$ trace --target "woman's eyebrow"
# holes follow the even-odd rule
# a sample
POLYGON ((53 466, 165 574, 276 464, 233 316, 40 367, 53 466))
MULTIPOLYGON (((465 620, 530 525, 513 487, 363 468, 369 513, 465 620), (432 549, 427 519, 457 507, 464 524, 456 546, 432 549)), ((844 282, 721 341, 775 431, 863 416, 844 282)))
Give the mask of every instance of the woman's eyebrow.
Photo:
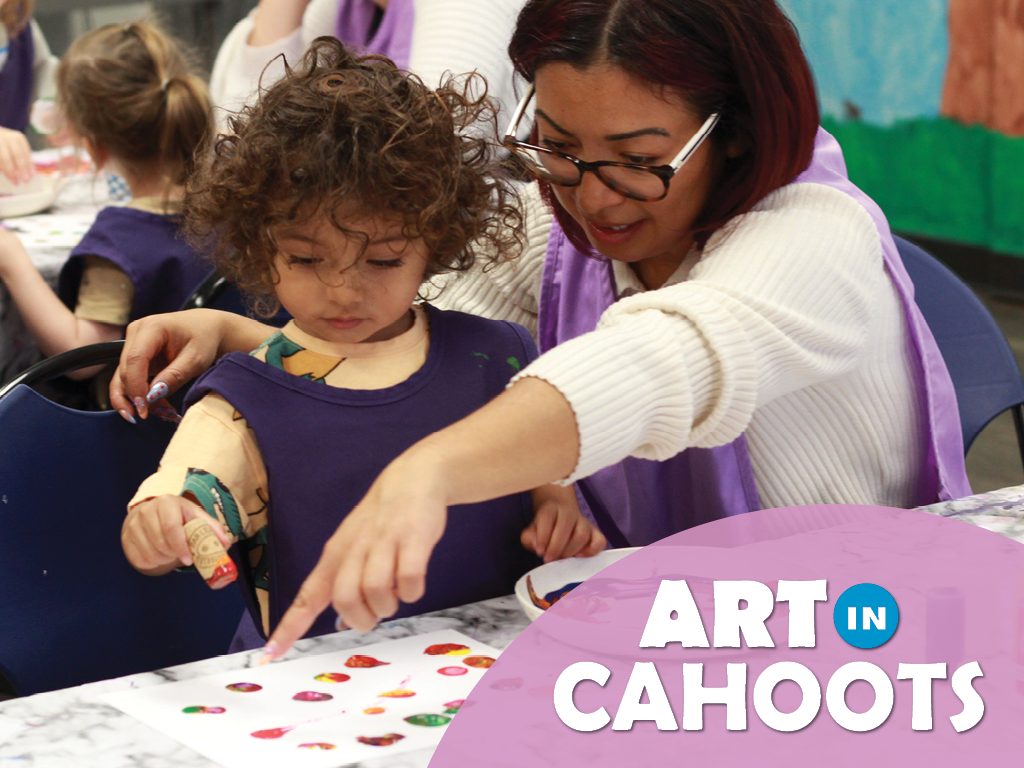
POLYGON ((655 135, 659 136, 670 137, 670 133, 666 129, 658 127, 650 127, 625 133, 615 134, 604 136, 605 140, 610 142, 621 141, 647 135, 655 135))
MULTIPOLYGON (((670 137, 671 135, 666 129, 659 127, 647 127, 639 130, 605 136, 604 140, 611 142, 626 140, 646 135, 655 135, 659 136, 670 137)), ((561 127, 544 112, 539 108, 534 111, 536 115, 542 117, 557 131, 562 134, 569 136, 575 135, 569 131, 561 127)))
POLYGON ((537 108, 535 111, 535 115, 542 117, 558 132, 568 136, 574 135, 571 132, 566 130, 560 126, 553 120, 541 109, 537 108))

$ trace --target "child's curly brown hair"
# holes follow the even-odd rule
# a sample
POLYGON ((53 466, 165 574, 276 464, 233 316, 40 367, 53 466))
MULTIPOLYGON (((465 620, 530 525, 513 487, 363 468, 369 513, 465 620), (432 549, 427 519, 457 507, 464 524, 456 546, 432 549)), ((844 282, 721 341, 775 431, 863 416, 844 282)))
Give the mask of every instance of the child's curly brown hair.
POLYGON ((230 120, 231 135, 219 136, 210 164, 199 170, 189 183, 185 209, 191 234, 201 239, 213 238, 217 270, 251 296, 262 315, 271 314, 278 306, 274 293, 276 248, 270 229, 278 224, 308 221, 313 215, 327 215, 340 231, 357 238, 338 218, 340 211, 352 216, 354 203, 360 216, 398 215, 408 239, 423 238, 430 254, 426 277, 472 267, 476 252, 485 249, 491 262, 509 258, 522 242, 522 216, 514 190, 505 182, 491 143, 468 130, 482 120, 494 121, 494 110, 486 96, 471 98, 467 83, 450 80, 434 91, 381 56, 355 56, 333 37, 315 40, 297 68, 287 67, 284 78, 260 93, 259 101, 230 120))

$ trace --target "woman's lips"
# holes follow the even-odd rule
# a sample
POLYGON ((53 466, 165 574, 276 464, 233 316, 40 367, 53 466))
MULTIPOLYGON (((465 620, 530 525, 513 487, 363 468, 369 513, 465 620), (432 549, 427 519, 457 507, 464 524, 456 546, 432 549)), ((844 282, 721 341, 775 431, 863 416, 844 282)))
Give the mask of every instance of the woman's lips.
POLYGON ((626 225, 598 225, 591 221, 587 220, 586 225, 594 240, 598 242, 614 245, 619 245, 628 242, 636 233, 644 221, 640 220, 626 225))
POLYGON ((349 330, 355 328, 363 322, 363 320, 359 318, 330 318, 327 321, 330 326, 339 330, 349 330))

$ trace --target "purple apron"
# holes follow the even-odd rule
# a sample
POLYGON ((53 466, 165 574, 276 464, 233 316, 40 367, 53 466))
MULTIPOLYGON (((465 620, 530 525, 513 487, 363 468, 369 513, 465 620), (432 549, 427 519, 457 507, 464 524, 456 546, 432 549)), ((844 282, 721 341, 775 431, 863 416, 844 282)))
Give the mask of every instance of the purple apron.
MULTIPOLYGON (((405 381, 381 390, 348 390, 301 378, 242 353, 228 354, 198 380, 189 395, 190 404, 210 390, 218 392, 242 414, 254 434, 267 470, 269 490, 268 541, 270 627, 275 628, 320 556, 325 543, 387 465, 412 444, 472 413, 502 392, 513 375, 537 356, 534 344, 526 330, 511 323, 428 307, 430 332, 429 356, 421 368, 405 381)), ((520 544, 520 534, 533 518, 530 493, 518 493, 487 501, 449 507, 446 529, 429 559, 425 595, 415 603, 401 605, 393 618, 416 615, 511 593, 518 577, 541 562, 520 544)), ((243 592, 254 618, 258 620, 251 570, 238 548, 231 548, 243 575, 243 592)), ((336 615, 330 608, 314 622, 308 636, 333 632, 336 615)), ((258 646, 244 621, 236 641, 258 646)))
POLYGON ((168 216, 126 207, 107 207, 100 211, 93 225, 72 252, 60 273, 57 294, 71 310, 75 307, 87 255, 102 257, 116 264, 130 279, 135 292, 130 321, 149 315, 176 311, 208 275, 212 266, 190 246, 180 228, 180 216, 168 216))
POLYGON ((370 32, 374 16, 378 9, 373 0, 341 0, 336 23, 336 37, 347 45, 356 47, 368 54, 379 54, 389 57, 400 69, 407 69, 409 65, 414 19, 414 0, 390 0, 379 25, 371 37, 370 32))
MULTIPOLYGON (((692 447, 663 462, 632 458, 598 471, 577 484, 582 509, 590 513, 614 546, 642 546, 700 523, 761 508, 744 435, 731 444, 710 449, 692 447)), ((885 218, 878 207, 848 180, 839 144, 826 132, 819 128, 812 164, 796 181, 825 184, 852 196, 869 212, 878 227, 887 267, 900 295, 918 356, 918 386, 927 405, 927 460, 915 498, 916 506, 970 494, 965 471, 959 417, 952 384, 939 350, 913 299, 913 288, 897 252, 885 218)), ((611 263, 584 255, 574 247, 555 220, 550 234, 542 282, 538 330, 540 352, 595 329, 602 314, 616 299, 611 263)))
POLYGON ((28 25, 20 34, 9 41, 9 48, 6 62, 0 72, 0 127, 24 132, 28 124, 34 80, 33 70, 35 54, 32 26, 28 25))

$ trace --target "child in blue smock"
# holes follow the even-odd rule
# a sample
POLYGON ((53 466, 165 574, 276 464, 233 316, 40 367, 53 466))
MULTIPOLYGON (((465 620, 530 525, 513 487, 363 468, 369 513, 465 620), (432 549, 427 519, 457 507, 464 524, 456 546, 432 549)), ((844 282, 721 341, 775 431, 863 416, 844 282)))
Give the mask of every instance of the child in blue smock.
POLYGON ((31 333, 46 356, 93 343, 122 338, 128 322, 145 315, 176 310, 211 269, 183 236, 181 211, 185 180, 193 167, 196 154, 207 142, 210 131, 210 105, 204 83, 194 74, 178 45, 157 27, 144 23, 105 26, 75 40, 57 68, 58 104, 66 124, 88 152, 97 168, 113 170, 126 180, 134 199, 127 206, 104 208, 62 269, 56 294, 44 281, 16 235, 0 228, 0 274, 31 333))
POLYGON ((54 88, 54 71, 57 64, 38 25, 32 20, 33 0, 0 0, 0 174, 15 183, 27 181, 33 173, 30 145, 24 133, 29 124, 32 106, 37 99, 52 97, 54 88))
MULTIPOLYGON (((191 183, 187 205, 197 233, 216 234, 218 270, 260 301, 266 314, 283 305, 295 319, 250 354, 229 354, 194 384, 190 406, 160 465, 131 501, 122 536, 127 559, 142 572, 157 576, 191 560, 182 528, 189 519, 207 514, 221 521, 238 562, 254 628, 235 648, 254 647, 273 630, 316 562, 324 543, 390 461, 422 438, 466 416, 501 392, 513 375, 537 355, 534 343, 522 326, 417 304, 435 274, 469 269, 483 245, 500 261, 520 246, 520 212, 511 189, 498 179, 487 142, 462 133, 488 107, 449 83, 433 92, 382 57, 355 58, 334 38, 320 38, 299 66, 232 122, 232 135, 220 138, 212 164, 191 183)), ((426 594, 415 603, 399 606, 398 616, 412 615, 511 593, 516 580, 539 560, 524 544, 548 558, 597 554, 605 538, 580 515, 572 488, 546 486, 533 492, 449 509, 449 524, 430 561, 426 594)), ((311 635, 333 630, 335 615, 329 610, 312 626, 311 635)))

